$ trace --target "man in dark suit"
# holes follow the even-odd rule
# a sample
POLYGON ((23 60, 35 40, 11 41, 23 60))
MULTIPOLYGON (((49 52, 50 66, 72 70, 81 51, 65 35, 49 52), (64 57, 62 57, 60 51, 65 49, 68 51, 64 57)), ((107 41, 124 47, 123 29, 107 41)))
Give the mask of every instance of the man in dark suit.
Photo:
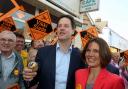
POLYGON ((29 85, 31 86, 32 85, 36 84, 37 82, 39 83, 38 88, 39 89, 75 89, 75 71, 80 68, 85 68, 85 63, 82 61, 79 50, 77 48, 73 48, 72 45, 72 34, 74 33, 75 29, 74 19, 70 16, 68 15, 64 15, 59 18, 57 25, 57 31, 58 41, 56 45, 51 46, 47 46, 39 49, 37 54, 36 61, 38 63, 39 69, 38 67, 38 72, 35 72, 28 68, 25 69, 23 75, 24 73, 24 79, 28 81, 31 81, 29 85))
POLYGON ((113 65, 109 63, 107 67, 106 67, 109 72, 119 75, 119 69, 114 66, 113 65))

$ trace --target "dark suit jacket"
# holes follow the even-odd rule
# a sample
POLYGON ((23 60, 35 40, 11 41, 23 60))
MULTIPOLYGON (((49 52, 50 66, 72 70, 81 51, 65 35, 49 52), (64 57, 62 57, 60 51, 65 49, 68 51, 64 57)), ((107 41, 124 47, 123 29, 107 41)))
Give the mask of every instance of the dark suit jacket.
MULTIPOLYGON (((39 82, 38 89, 55 89, 55 81, 56 65, 56 45, 52 46, 47 46, 40 49, 39 49, 37 54, 36 61, 38 62, 39 66, 39 70, 37 75, 31 83, 31 85, 36 84, 38 82, 39 82)), ((75 72, 76 70, 81 68, 85 68, 85 64, 82 60, 80 54, 81 53, 77 50, 79 49, 73 48, 71 54, 70 58, 70 62, 68 74, 67 83, 66 89, 75 89, 75 72)))
POLYGON ((113 64, 108 64, 108 66, 106 67, 109 72, 119 75, 119 69, 112 65, 113 64))

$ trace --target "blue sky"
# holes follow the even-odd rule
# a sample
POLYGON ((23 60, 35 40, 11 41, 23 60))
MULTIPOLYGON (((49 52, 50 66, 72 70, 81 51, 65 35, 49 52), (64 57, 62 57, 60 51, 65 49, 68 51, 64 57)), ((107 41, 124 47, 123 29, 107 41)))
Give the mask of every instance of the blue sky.
POLYGON ((128 0, 100 0, 100 4, 99 9, 98 11, 94 11, 89 13, 91 15, 92 19, 101 18, 101 20, 106 21, 108 21, 108 27, 110 28, 119 34, 121 35, 119 36, 121 36, 128 40, 128 8, 127 10, 128 6, 128 0))

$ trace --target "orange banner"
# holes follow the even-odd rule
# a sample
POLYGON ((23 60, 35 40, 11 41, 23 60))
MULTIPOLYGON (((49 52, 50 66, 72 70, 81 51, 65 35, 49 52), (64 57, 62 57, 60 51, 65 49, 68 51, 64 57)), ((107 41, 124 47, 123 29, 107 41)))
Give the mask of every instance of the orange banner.
POLYGON ((33 18, 31 18, 31 19, 27 21, 30 31, 30 32, 32 39, 37 40, 44 38, 48 33, 52 32, 51 20, 48 10, 47 10, 43 12, 33 18))
POLYGON ((8 18, 3 19, 5 20, 0 21, 0 33, 4 28, 5 30, 16 31, 16 27, 14 21, 12 17, 8 17, 8 18))
POLYGON ((1 21, 6 18, 10 16, 15 12, 21 8, 17 3, 15 0, 9 0, 12 2, 10 3, 14 5, 14 8, 13 8, 6 13, 2 13, 2 15, 0 17, 0 21, 1 21))

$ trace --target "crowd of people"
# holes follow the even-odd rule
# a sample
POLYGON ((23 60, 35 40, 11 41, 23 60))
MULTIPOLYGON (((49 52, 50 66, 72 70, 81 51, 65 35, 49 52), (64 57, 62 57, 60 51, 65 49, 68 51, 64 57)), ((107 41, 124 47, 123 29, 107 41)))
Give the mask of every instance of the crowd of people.
POLYGON ((15 32, 12 32, 5 29, 4 28, 2 32, 0 32, 0 89, 11 89, 16 85, 21 89, 128 89, 128 76, 127 65, 125 65, 125 59, 121 59, 120 54, 119 52, 115 53, 112 53, 109 48, 108 44, 102 38, 96 37, 93 38, 88 41, 82 51, 72 45, 72 35, 74 34, 75 30, 75 23, 73 17, 72 17, 68 15, 64 15, 60 17, 59 17, 57 22, 56 33, 58 40, 56 44, 52 45, 50 45, 50 43, 45 42, 42 40, 32 40, 31 43, 31 47, 27 50, 22 50, 24 49, 25 39, 23 35, 19 33, 15 32), (34 70, 27 65, 31 62, 37 63, 38 67, 34 70))

